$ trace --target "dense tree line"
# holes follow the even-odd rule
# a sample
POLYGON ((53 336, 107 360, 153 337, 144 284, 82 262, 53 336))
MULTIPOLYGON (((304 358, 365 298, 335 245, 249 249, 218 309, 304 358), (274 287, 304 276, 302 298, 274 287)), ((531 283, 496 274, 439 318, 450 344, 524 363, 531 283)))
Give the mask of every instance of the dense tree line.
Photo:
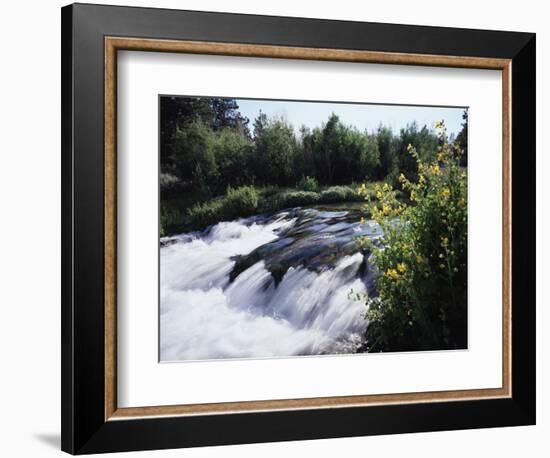
MULTIPOLYGON (((372 134, 344 124, 335 113, 322 125, 313 129, 302 127, 297 135, 292 125, 282 118, 271 119, 262 113, 253 121, 252 132, 249 127, 250 121, 241 115, 237 102, 233 99, 192 97, 163 97, 160 104, 161 154, 161 188, 164 194, 177 189, 194 189, 206 195, 215 195, 226 190, 228 186, 257 185, 294 186, 305 177, 313 177, 320 185, 338 185, 364 180, 397 179, 401 172, 413 180, 417 173, 417 164, 406 151, 410 144, 414 147, 423 161, 430 162, 441 140, 426 126, 419 128, 414 122, 397 133, 382 125, 372 134)), ((457 138, 464 150, 467 122, 466 113, 463 131, 457 138)))

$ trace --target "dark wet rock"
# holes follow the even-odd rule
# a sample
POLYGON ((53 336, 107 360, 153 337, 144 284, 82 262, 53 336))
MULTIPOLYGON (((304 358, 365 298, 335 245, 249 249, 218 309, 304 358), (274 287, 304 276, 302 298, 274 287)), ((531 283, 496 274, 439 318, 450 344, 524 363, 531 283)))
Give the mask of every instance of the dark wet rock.
MULTIPOLYGON (((291 268, 303 267, 316 272, 334 268, 337 262, 345 256, 357 253, 360 249, 356 241, 357 237, 366 236, 372 238, 380 237, 380 229, 372 222, 360 224, 360 214, 356 211, 329 210, 309 208, 307 209, 295 209, 266 218, 265 223, 281 218, 290 219, 296 218, 295 222, 291 227, 281 231, 280 238, 259 247, 248 254, 235 257, 235 265, 230 275, 230 281, 234 280, 238 275, 259 261, 264 261, 266 268, 272 275, 277 285, 281 281, 287 271, 291 268)), ((369 253, 363 250, 365 259, 358 274, 365 279, 367 287, 374 285, 374 273, 368 264, 367 260, 369 253)))

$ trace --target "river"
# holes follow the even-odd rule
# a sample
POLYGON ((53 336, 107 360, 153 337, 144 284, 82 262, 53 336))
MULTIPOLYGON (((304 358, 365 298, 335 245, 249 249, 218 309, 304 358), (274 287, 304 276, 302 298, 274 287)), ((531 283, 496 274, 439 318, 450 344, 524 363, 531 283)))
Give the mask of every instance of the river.
POLYGON ((357 236, 380 237, 380 230, 373 221, 359 223, 360 217, 356 206, 349 207, 299 208, 266 215, 219 223, 203 231, 162 238, 160 252, 160 355, 162 361, 176 361, 233 358, 255 358, 354 353, 362 348, 366 328, 364 300, 357 300, 352 293, 374 292, 374 273, 366 253, 360 250, 355 240, 357 236))

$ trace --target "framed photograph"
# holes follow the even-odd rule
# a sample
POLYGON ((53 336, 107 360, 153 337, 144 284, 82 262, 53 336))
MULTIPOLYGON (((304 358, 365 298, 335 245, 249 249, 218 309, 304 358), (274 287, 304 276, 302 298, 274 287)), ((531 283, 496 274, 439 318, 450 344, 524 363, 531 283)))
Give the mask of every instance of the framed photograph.
POLYGON ((535 34, 525 33, 75 4, 62 8, 62 450, 77 454, 535 424, 535 34))

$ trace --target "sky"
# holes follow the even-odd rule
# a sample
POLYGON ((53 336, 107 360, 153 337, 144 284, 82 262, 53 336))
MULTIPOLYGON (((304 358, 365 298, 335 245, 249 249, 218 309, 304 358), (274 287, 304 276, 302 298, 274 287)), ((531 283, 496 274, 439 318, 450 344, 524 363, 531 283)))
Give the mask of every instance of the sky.
POLYGON ((426 125, 433 130, 436 120, 444 120, 449 134, 456 134, 461 130, 462 118, 464 107, 445 107, 365 104, 289 101, 278 101, 251 99, 236 99, 241 114, 249 118, 251 130, 260 110, 269 117, 282 116, 292 125, 297 133, 302 124, 312 129, 325 123, 332 113, 336 113, 344 124, 353 126, 362 131, 367 130, 371 132, 377 129, 380 124, 390 127, 397 133, 408 124, 416 121, 419 127, 426 125))

